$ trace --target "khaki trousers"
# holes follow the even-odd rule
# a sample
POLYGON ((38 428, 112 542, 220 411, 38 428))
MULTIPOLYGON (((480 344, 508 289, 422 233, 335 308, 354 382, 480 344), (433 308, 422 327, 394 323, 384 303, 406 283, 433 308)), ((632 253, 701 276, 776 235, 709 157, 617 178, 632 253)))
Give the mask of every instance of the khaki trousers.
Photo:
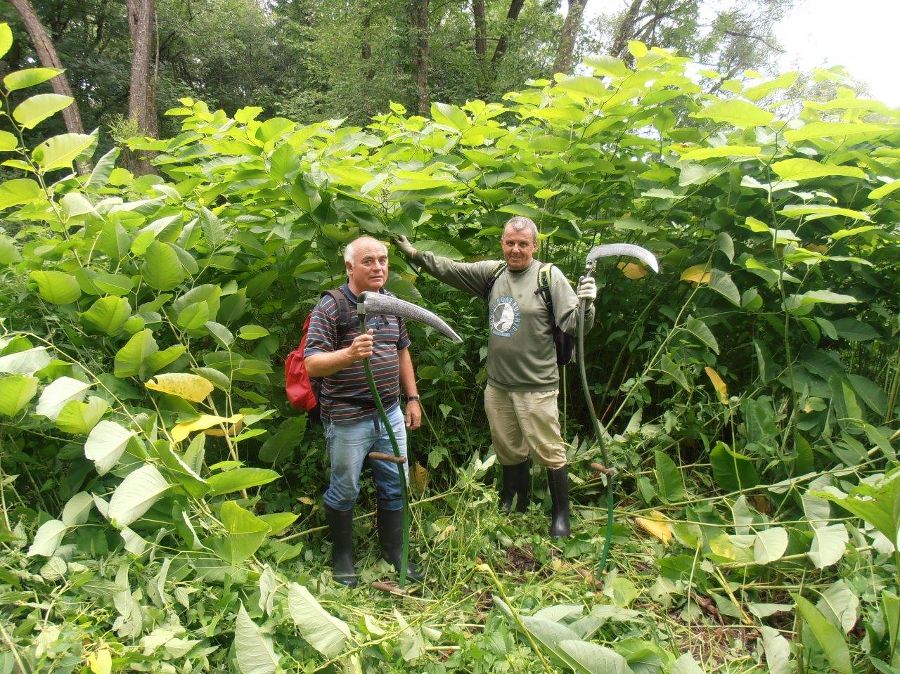
POLYGON ((494 450, 500 465, 515 465, 523 462, 532 454, 540 464, 556 470, 566 465, 566 448, 561 436, 557 398, 559 391, 531 392, 510 392, 488 385, 485 391, 485 410, 489 423, 494 450))

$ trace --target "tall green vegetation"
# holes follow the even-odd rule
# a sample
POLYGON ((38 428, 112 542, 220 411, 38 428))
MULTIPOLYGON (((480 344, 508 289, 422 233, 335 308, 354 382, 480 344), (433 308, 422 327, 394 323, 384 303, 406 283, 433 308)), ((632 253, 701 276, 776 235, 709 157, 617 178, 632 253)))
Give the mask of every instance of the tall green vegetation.
MULTIPOLYGON (((326 667, 362 670, 490 671, 499 661, 526 671, 592 671, 598 661, 622 671, 695 671, 699 664, 675 642, 713 617, 761 640, 738 657, 786 672, 795 658, 809 671, 897 667, 897 532, 900 516, 895 449, 898 387, 896 226, 900 191, 898 112, 845 91, 786 120, 767 99, 794 84, 795 75, 747 82, 728 80, 712 95, 687 74, 687 59, 632 42, 633 70, 612 57, 591 60, 591 74, 536 82, 496 103, 432 104, 430 117, 410 115, 397 103, 362 128, 331 121, 305 125, 246 106, 231 115, 188 97, 166 114, 179 128, 171 138, 133 140, 130 149, 152 151, 159 174, 136 178, 116 165, 118 148, 94 158, 96 135, 62 134, 26 144, 71 100, 35 90, 55 72, 26 68, 3 79, 0 148, 14 177, 0 183, 0 331, 0 531, 1 671, 119 667, 256 672, 326 667), (526 520, 511 524, 498 518, 485 484, 484 424, 478 412, 484 340, 480 305, 426 280, 397 258, 390 289, 438 308, 467 339, 455 347, 416 327, 414 346, 430 430, 417 441, 432 473, 433 493, 414 508, 416 530, 437 584, 394 608, 327 586, 309 504, 322 484, 321 436, 285 406, 279 365, 319 292, 341 279, 340 246, 360 233, 410 235, 419 248, 468 259, 495 255, 501 224, 513 214, 531 216, 541 229, 541 254, 575 277, 592 243, 632 240, 658 253, 662 274, 652 278, 627 263, 605 269, 588 371, 610 436, 620 502, 613 566, 596 596, 584 582, 602 537, 595 447, 576 441, 571 456, 578 534, 560 548, 521 553, 526 520), (522 558, 549 570, 560 605, 495 570, 521 574, 522 558), (661 543, 634 540, 629 514, 661 543), (94 171, 78 177, 72 164, 89 158, 94 171)), ((575 387, 567 396, 567 434, 583 426, 575 387)), ((0 53, 11 48, 11 31, 1 26, 0 53)))

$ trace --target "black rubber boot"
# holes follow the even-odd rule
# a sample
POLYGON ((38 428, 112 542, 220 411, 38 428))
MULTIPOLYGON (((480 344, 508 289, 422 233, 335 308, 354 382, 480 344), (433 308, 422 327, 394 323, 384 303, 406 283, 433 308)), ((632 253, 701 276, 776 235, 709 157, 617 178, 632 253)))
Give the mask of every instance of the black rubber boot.
POLYGON ((352 541, 353 519, 353 510, 341 511, 325 506, 324 510, 333 546, 332 555, 332 562, 333 576, 335 581, 349 587, 357 587, 358 581, 353 561, 353 545, 352 541))
POLYGON ((552 508, 551 522, 549 533, 551 538, 561 538, 569 536, 571 533, 569 503, 567 465, 557 469, 548 469, 548 484, 551 496, 552 508))
POLYGON ((500 502, 500 510, 507 513, 513 511, 526 513, 529 503, 530 471, 531 460, 527 459, 522 463, 509 466, 503 465, 503 481, 500 502), (515 498, 515 508, 512 507, 515 498))
MULTIPOLYGON (((392 565, 399 573, 401 565, 403 510, 386 510, 378 507, 377 514, 377 524, 379 539, 382 550, 382 557, 392 565)), ((407 570, 407 579, 416 582, 421 582, 425 579, 412 561, 408 561, 407 570)))

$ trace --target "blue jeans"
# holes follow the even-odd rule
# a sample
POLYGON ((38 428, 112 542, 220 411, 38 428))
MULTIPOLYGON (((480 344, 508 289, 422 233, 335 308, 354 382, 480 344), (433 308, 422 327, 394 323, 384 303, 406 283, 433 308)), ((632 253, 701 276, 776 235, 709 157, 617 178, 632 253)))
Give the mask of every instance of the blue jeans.
MULTIPOLYGON (((334 423, 328 420, 324 421, 326 445, 330 461, 330 483, 324 495, 324 504, 334 510, 344 511, 352 509, 359 495, 361 470, 369 452, 377 451, 393 455, 393 449, 387 432, 380 420, 376 431, 372 417, 361 421, 348 423, 334 423)), ((379 508, 386 510, 398 510, 402 508, 402 495, 397 464, 382 460, 369 461, 375 483, 379 508)), ((399 403, 386 411, 402 456, 407 456, 405 419, 399 403)))

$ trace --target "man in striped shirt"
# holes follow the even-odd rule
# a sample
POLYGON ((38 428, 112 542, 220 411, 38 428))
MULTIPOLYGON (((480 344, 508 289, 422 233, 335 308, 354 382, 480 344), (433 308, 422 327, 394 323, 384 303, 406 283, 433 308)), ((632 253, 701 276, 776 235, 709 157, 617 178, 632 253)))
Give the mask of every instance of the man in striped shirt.
MULTIPOLYGON (((346 246, 344 257, 348 280, 340 289, 351 310, 349 324, 341 325, 341 309, 333 297, 325 294, 311 313, 305 357, 309 377, 323 378, 319 399, 330 463, 330 483, 324 495, 324 508, 333 544, 332 568, 335 580, 350 587, 356 586, 357 580, 353 559, 352 530, 353 508, 359 494, 361 470, 369 452, 376 451, 391 454, 393 450, 386 430, 379 421, 363 368, 363 360, 369 358, 376 384, 402 455, 406 457, 406 430, 420 427, 421 415, 413 365, 409 350, 410 341, 403 318, 391 316, 372 317, 365 334, 361 334, 356 319, 357 296, 364 291, 385 293, 384 286, 388 277, 388 254, 385 244, 370 237, 360 237, 346 246), (401 387, 407 398, 405 415, 399 404, 401 387)), ((369 462, 377 492, 377 527, 383 557, 400 570, 402 519, 402 498, 397 464, 375 459, 369 462)), ((414 581, 423 578, 411 562, 408 567, 408 577, 414 581)))

